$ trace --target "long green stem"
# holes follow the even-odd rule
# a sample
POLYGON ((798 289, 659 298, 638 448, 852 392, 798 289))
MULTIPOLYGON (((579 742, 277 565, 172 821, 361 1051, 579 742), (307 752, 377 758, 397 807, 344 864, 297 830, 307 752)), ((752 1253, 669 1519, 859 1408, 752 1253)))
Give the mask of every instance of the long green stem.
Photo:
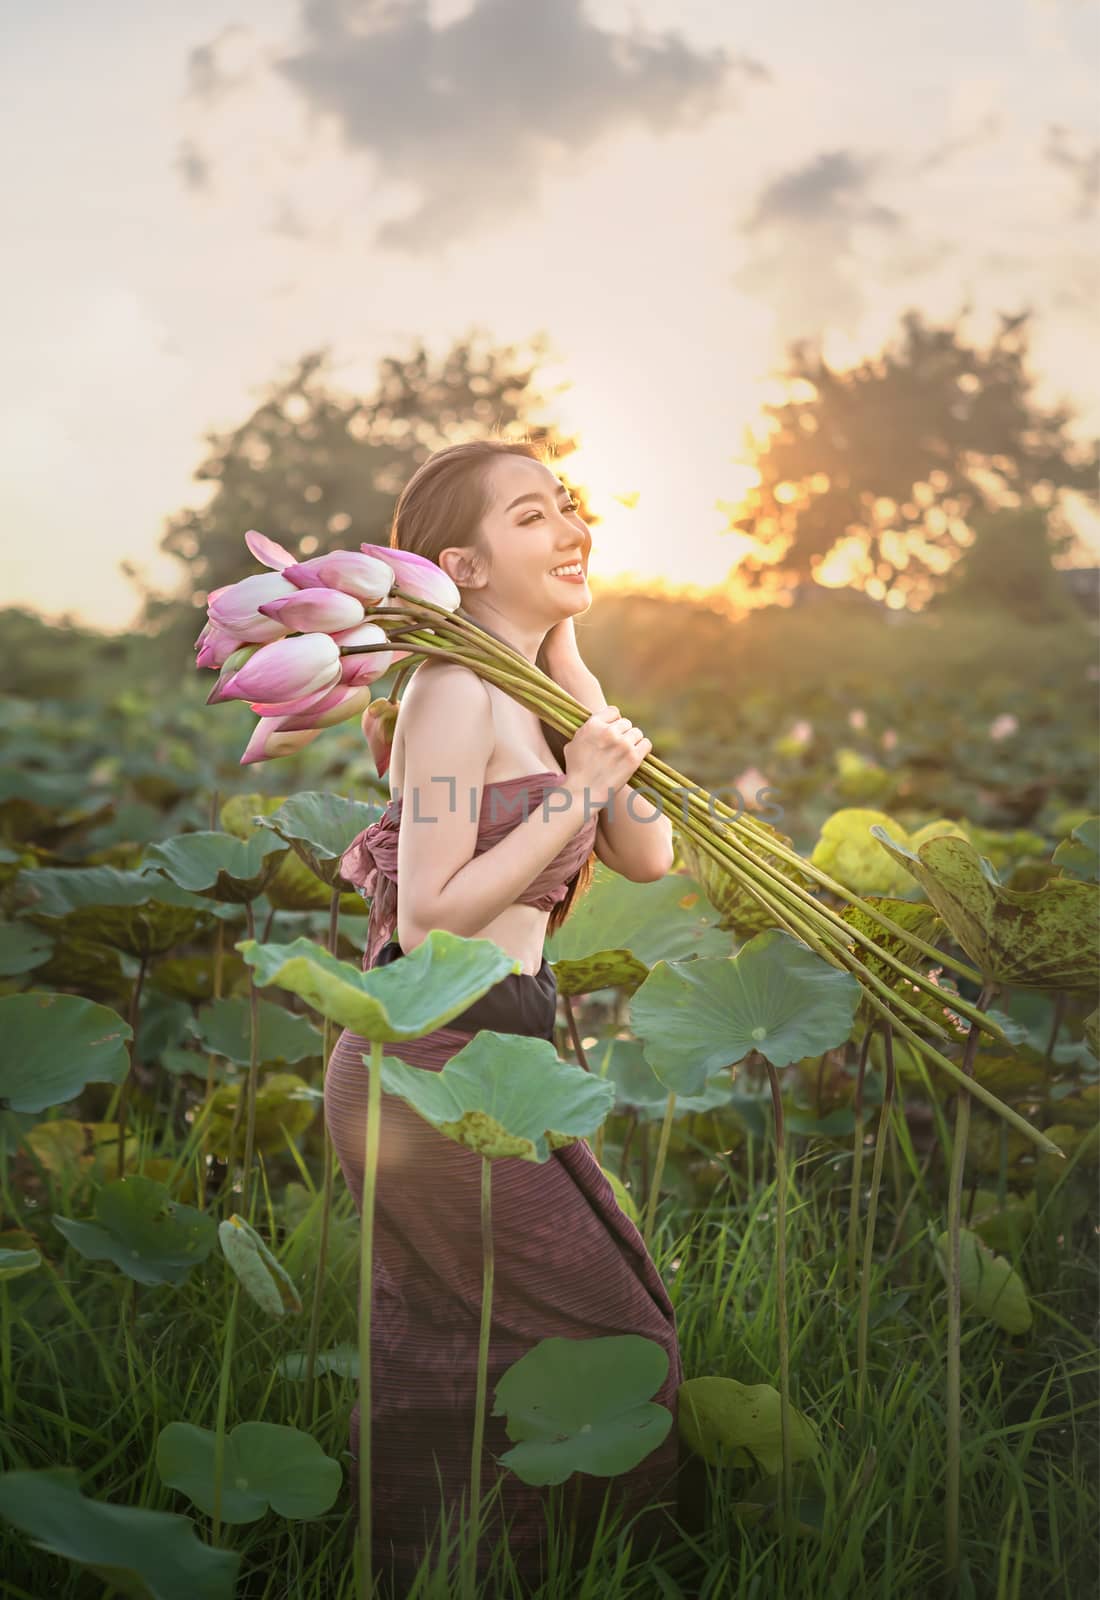
POLYGON ((481 1178, 481 1220, 483 1267, 483 1284, 478 1356, 471 1469, 470 1534, 468 1549, 468 1562, 463 1588, 464 1600, 474 1600, 476 1593, 476 1572, 480 1527, 481 1493, 481 1467, 487 1387, 487 1376, 495 1261, 492 1230, 491 1203, 491 1159, 483 1155, 481 1178))
MULTIPOLYGON (((241 1212, 246 1219, 250 1218, 249 1204, 250 1199, 259 1067, 259 1036, 258 987, 254 979, 254 968, 248 967, 250 1035, 250 1055, 247 1088, 246 1131, 242 1181, 241 1212)), ((251 940, 255 938, 255 922, 253 901, 246 903, 247 937, 251 940)))
MULTIPOLYGON (((331 1213, 334 1189, 334 1155, 326 1118, 322 1115, 322 1207, 317 1261, 315 1271, 305 1369, 305 1390, 303 1404, 304 1425, 307 1430, 312 1426, 315 1400, 315 1366, 319 1342, 321 1310, 326 1275, 331 1213)), ((334 958, 338 951, 340 890, 336 886, 331 891, 327 948, 334 958)), ((335 1024, 326 1014, 324 1018, 322 1052, 322 1091, 336 1032, 335 1024)))
POLYGON ((676 1097, 675 1092, 670 1092, 667 1098, 650 1187, 643 1235, 643 1239, 647 1249, 651 1249, 659 1188, 666 1157, 670 1136, 676 1097))
MULTIPOLYGON (((947 1395, 947 1472, 945 1518, 945 1566, 953 1588, 958 1588, 961 1461, 961 1201, 971 1105, 968 1095, 958 1094, 956 1102, 956 1115, 948 1190, 948 1274, 947 1395)), ((976 1031, 972 1030, 967 1042, 963 1063, 964 1073, 971 1074, 978 1040, 976 1031)), ((982 989, 981 1004, 989 1004, 997 986, 991 983, 982 989)))
POLYGON ((895 1085, 894 1057, 891 1025, 887 1023, 884 1030, 885 1072, 884 1094, 876 1129, 860 1291, 857 1349, 857 1381, 856 1408, 857 1418, 862 1418, 864 1389, 867 1377, 867 1354, 874 1237, 885 1147, 889 1136, 895 1085))
POLYGON ((781 1090, 778 1074, 772 1062, 764 1057, 772 1096, 776 1153, 777 1217, 776 1224, 776 1289, 780 1377, 781 1461, 781 1491, 782 1527, 789 1533, 792 1527, 793 1494, 790 1425, 789 1341, 786 1290, 786 1204, 787 1172, 784 1117, 781 1090))
POLYGON ((212 1543, 217 1546, 220 1531, 226 1421, 231 1363, 238 1307, 239 1283, 234 1277, 234 1281, 223 1346, 215 1435, 214 1476, 214 1499, 212 1543))
POLYGON ((855 1126, 853 1132, 853 1149, 847 1241, 847 1291, 850 1297, 855 1288, 855 1266, 858 1246, 863 1146, 863 1108, 862 1101, 866 1067, 873 1030, 868 1028, 861 1043, 854 1100, 855 1126))
POLYGON ((372 1600, 375 1590, 373 1563, 371 1441, 371 1323, 374 1216, 381 1114, 381 1068, 383 1053, 382 1041, 372 1040, 369 1061, 364 1056, 369 1078, 365 1137, 361 1221, 359 1347, 359 1535, 361 1587, 365 1600, 372 1600))

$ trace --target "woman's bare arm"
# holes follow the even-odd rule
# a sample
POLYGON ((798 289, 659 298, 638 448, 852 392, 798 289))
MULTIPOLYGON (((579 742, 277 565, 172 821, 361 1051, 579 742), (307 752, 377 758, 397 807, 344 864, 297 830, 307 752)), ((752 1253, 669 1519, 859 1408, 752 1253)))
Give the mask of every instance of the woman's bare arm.
POLYGON ((404 764, 398 862, 398 940, 407 954, 436 927, 470 938, 511 905, 595 813, 591 806, 586 816, 582 787, 563 774, 558 789, 547 794, 545 810, 541 793, 526 795, 526 818, 523 795, 497 795, 498 819, 519 818, 514 827, 492 847, 475 857, 482 790, 495 741, 490 696, 480 677, 459 663, 433 662, 418 670, 417 694, 402 707, 404 764))

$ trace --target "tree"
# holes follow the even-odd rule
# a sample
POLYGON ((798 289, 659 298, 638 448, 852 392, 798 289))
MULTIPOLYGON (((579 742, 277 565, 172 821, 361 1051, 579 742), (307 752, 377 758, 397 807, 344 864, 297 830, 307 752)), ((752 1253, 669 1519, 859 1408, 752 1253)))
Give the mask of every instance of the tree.
POLYGON ((1066 406, 1045 412, 1035 403, 1027 362, 1030 313, 1000 317, 1000 327, 984 351, 968 342, 959 326, 929 327, 912 311, 902 319, 902 334, 893 346, 847 370, 834 370, 806 340, 792 346, 786 378, 790 394, 784 403, 765 407, 770 432, 755 444, 760 482, 732 512, 731 527, 754 537, 757 546, 736 570, 748 590, 775 592, 813 581, 848 584, 893 607, 920 606, 950 585, 954 565, 974 540, 973 520, 1006 507, 1051 509, 1050 529, 1043 518, 1015 524, 1015 536, 1043 541, 1041 563, 1073 541, 1064 518, 1063 490, 1095 494, 1100 457, 1097 444, 1074 441, 1068 430, 1074 413, 1066 406))
POLYGON ((380 363, 376 391, 368 398, 338 395, 324 382, 328 350, 307 353, 287 380, 273 385, 250 417, 233 430, 205 435, 211 450, 193 474, 196 481, 215 485, 205 505, 182 510, 169 518, 159 547, 183 563, 186 577, 174 595, 145 594, 145 622, 154 633, 197 631, 208 592, 257 570, 242 536, 253 527, 292 547, 303 559, 327 549, 357 548, 360 542, 387 544, 392 511, 402 486, 426 457, 441 446, 474 436, 523 437, 551 444, 560 458, 576 449, 576 441, 529 420, 544 400, 531 386, 535 364, 546 353, 541 338, 533 340, 534 362, 523 364, 513 347, 476 350, 471 340, 458 341, 434 368, 422 344, 406 359, 385 358, 380 363))

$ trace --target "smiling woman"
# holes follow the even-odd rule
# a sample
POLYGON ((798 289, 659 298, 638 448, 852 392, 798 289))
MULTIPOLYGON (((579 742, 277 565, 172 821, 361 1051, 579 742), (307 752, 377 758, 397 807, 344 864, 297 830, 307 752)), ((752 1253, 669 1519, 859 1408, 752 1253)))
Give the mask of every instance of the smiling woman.
MULTIPOLYGON (((350 843, 340 871, 372 900, 364 969, 403 959, 436 927, 494 941, 521 965, 444 1028, 386 1049, 412 1065, 437 1072, 482 1029, 555 1041, 558 986, 542 945, 588 880, 606 805, 626 784, 652 746, 641 732, 604 703, 568 742, 526 708, 458 662, 430 660, 420 664, 400 704, 389 771, 394 798, 382 817, 350 843)), ((440 1515, 469 1499, 482 1281, 481 1158, 433 1128, 398 1096, 383 1095, 376 1191, 371 1336, 372 1530, 376 1565, 407 1585, 428 1550, 440 1515)), ((579 1473, 568 1486, 580 1557, 594 1534, 608 1489, 641 1550, 675 1532, 660 1506, 674 1504, 680 1457, 675 1398, 683 1376, 673 1305, 639 1231, 623 1212, 585 1140, 554 1150, 544 1163, 504 1157, 493 1162, 494 1275, 488 1369, 489 1397, 505 1371, 543 1339, 640 1335, 667 1353, 667 1376, 653 1399, 674 1414, 668 1436, 636 1469, 610 1481, 579 1473)), ((561 635, 588 603, 586 573, 591 537, 568 491, 530 446, 483 442, 440 451, 419 469, 398 502, 390 545, 427 557, 450 574, 474 620, 531 660, 577 664, 561 635)), ((501 1482, 478 1552, 481 1575, 492 1563, 492 1541, 505 1541, 521 1575, 536 1582, 545 1563, 547 1492, 497 1467, 509 1446, 504 1417, 485 1417, 482 1490, 501 1482)), ((361 1210, 369 1040, 345 1030, 332 1053, 325 1077, 325 1115, 345 1179, 361 1210)), ((652 827, 646 874, 665 870, 662 842, 652 827)), ((359 1459, 358 1407, 351 1424, 352 1453, 359 1459)))

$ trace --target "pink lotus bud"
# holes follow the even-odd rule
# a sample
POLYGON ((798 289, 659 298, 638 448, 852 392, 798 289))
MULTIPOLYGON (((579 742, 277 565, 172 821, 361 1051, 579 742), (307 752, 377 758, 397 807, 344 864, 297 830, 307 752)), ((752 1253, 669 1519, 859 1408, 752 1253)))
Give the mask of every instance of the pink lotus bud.
POLYGON ((309 709, 298 714, 280 718, 280 727, 287 731, 295 731, 300 728, 321 728, 331 726, 360 715, 370 702, 372 692, 369 686, 358 687, 341 684, 332 689, 325 699, 309 709))
POLYGON ((415 553, 362 542, 361 551, 382 561, 391 568, 394 574, 394 586, 410 599, 422 599, 449 611, 457 610, 462 600, 457 586, 437 564, 415 553))
POLYGON ((286 566, 294 563, 296 558, 280 544, 255 530, 248 530, 244 536, 246 544, 255 558, 267 567, 280 571, 286 566))
POLYGON ((309 633, 279 639, 263 647, 217 691, 208 699, 208 704, 227 699, 254 699, 266 702, 281 702, 295 699, 340 681, 340 649, 326 633, 309 633))
POLYGON ((254 644, 238 646, 224 661, 221 665, 219 676, 207 700, 207 704, 215 703, 224 698, 229 698, 223 693, 226 685, 254 654, 262 647, 254 644))
POLYGON ((238 763, 244 765, 295 753, 319 736, 320 729, 306 729, 289 732, 280 728, 280 719, 261 718, 256 727, 238 763))
MULTIPOLYGON (((393 659, 393 652, 380 650, 367 653, 341 656, 341 677, 346 684, 363 685, 373 682, 388 671, 393 659)), ((388 636, 379 625, 364 621, 357 626, 332 634, 333 640, 341 647, 385 643, 388 636)))
POLYGON ((1018 719, 1011 713, 1001 713, 989 725, 988 735, 993 741, 998 742, 1016 733, 1019 727, 1018 719))
POLYGON ((260 613, 259 606, 271 600, 296 593, 295 586, 275 571, 250 576, 221 590, 208 604, 210 618, 222 628, 234 634, 239 641, 263 643, 280 639, 288 630, 283 624, 260 613))
POLYGON ((384 777, 390 765, 394 733, 400 701, 393 699, 377 698, 371 701, 363 715, 361 724, 379 777, 384 777))
POLYGON ((360 600, 366 607, 373 607, 388 595, 394 583, 393 569, 386 564, 354 551, 340 550, 324 553, 286 568, 283 575, 304 590, 320 587, 337 589, 360 600))
POLYGON ((294 631, 331 633, 350 628, 364 619, 364 608, 359 600, 336 589, 325 587, 313 587, 305 589, 295 589, 292 594, 261 604, 258 609, 266 616, 275 619, 286 628, 294 631))
POLYGON ((338 685, 327 685, 309 694, 279 702, 250 702, 250 709, 259 716, 279 718, 297 714, 320 704, 338 685))
MULTIPOLYGON (((222 669, 242 647, 242 641, 234 634, 211 623, 207 623, 209 630, 196 657, 196 667, 222 669)), ((244 656, 238 664, 243 664, 244 656)))

